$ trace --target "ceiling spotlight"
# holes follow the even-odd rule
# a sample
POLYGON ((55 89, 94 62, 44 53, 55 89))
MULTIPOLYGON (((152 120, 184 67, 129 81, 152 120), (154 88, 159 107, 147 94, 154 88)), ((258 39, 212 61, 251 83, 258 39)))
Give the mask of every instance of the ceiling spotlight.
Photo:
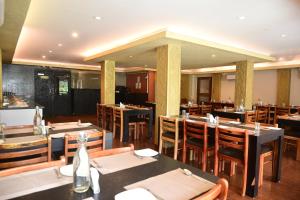
POLYGON ((285 34, 281 34, 281 37, 284 38, 288 35, 285 34))
POLYGON ((94 19, 96 20, 100 20, 103 19, 99 16, 94 16, 94 19))
POLYGON ((54 51, 50 50, 47 52, 51 53, 54 51))
POLYGON ((47 57, 44 55, 41 57, 44 59, 47 57))
POLYGON ((132 58, 134 56, 130 55, 129 58, 132 58))
POLYGON ((77 38, 78 37, 78 33, 74 32, 73 31, 72 36, 73 38, 77 38))
POLYGON ((212 54, 211 57, 214 58, 217 56, 214 54, 212 54))
POLYGON ((279 57, 278 60, 279 61, 283 61, 285 59, 283 57, 279 57))
POLYGON ((60 43, 57 45, 60 47, 64 46, 60 43))
POLYGON ((148 65, 146 64, 143 66, 148 67, 148 65))
POLYGON ((245 18, 245 16, 241 16, 240 15, 239 20, 244 20, 245 18))

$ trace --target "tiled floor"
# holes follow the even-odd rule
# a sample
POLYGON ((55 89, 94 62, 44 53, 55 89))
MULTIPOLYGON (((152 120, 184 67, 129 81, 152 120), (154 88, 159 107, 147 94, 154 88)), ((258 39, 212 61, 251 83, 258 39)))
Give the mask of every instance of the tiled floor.
MULTIPOLYGON (((264 184, 259 190, 259 196, 254 199, 263 200, 300 200, 300 161, 295 161, 295 149, 291 149, 291 150, 284 153, 282 164, 282 177, 280 183, 275 183, 271 181, 271 163, 265 164, 264 177, 264 184)), ((221 175, 229 181, 229 200, 236 200, 243 199, 247 200, 253 198, 247 197, 240 197, 241 189, 241 181, 242 179, 241 170, 238 168, 236 175, 230 177, 225 174, 221 175)), ((116 138, 113 142, 113 147, 119 147, 128 145, 129 143, 133 143, 135 145, 135 149, 145 148, 147 147, 152 148, 157 150, 159 148, 150 142, 146 139, 141 139, 138 141, 133 141, 132 137, 128 144, 123 144, 116 138)), ((76 121, 80 118, 82 122, 90 122, 96 125, 96 116, 74 116, 70 117, 58 117, 46 119, 52 122, 59 122, 76 121)), ((208 170, 208 172, 212 170, 212 165, 208 170)), ((173 152, 168 152, 171 154, 173 152)))

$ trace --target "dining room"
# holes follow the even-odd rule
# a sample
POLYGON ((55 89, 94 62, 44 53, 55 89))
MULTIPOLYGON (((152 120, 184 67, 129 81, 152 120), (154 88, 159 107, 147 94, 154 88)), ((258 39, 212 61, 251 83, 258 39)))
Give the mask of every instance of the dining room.
POLYGON ((298 199, 300 194, 299 186, 300 180, 300 81, 299 20, 300 2, 296 0, 283 0, 254 2, 249 0, 241 2, 219 1, 140 0, 128 1, 114 0, 110 1, 56 0, 0 0, 0 199, 84 199, 88 200, 105 199, 127 200, 132 199, 195 199, 199 200, 228 199, 298 199))

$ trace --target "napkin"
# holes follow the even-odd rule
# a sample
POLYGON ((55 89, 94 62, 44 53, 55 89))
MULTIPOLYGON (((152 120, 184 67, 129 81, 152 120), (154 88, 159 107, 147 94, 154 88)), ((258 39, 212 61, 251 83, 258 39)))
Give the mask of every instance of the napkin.
POLYGON ((125 108, 125 107, 124 103, 123 105, 121 101, 120 104, 120 108, 125 108))
POLYGON ((92 167, 93 168, 90 168, 91 175, 91 179, 92 183, 91 186, 94 193, 95 194, 101 193, 100 192, 99 178, 99 174, 96 168, 92 167))

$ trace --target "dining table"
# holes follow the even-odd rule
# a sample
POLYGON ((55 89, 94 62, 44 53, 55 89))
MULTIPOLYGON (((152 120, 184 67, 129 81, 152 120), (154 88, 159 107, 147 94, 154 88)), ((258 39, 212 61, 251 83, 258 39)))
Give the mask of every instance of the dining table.
MULTIPOLYGON (((254 132, 255 128, 254 124, 247 124, 235 121, 222 121, 221 119, 218 125, 212 123, 209 123, 207 117, 204 117, 192 115, 188 117, 188 119, 197 121, 206 122, 208 123, 208 142, 214 145, 215 141, 215 129, 219 124, 228 127, 233 127, 248 130, 249 136, 248 166, 247 181, 246 194, 251 197, 256 197, 258 193, 259 170, 260 162, 260 157, 262 145, 267 143, 274 142, 274 155, 273 159, 274 167, 272 171, 272 182, 280 182, 281 177, 282 155, 283 147, 284 129, 271 127, 262 126, 258 134, 254 132)), ((187 117, 181 115, 171 116, 172 117, 177 117, 180 123, 187 117)))
POLYGON ((242 122, 245 122, 246 111, 236 111, 235 109, 231 109, 227 108, 229 109, 215 109, 212 113, 212 114, 214 117, 217 116, 226 118, 235 119, 233 120, 239 119, 241 123, 242 122))
MULTIPOLYGON (((8 194, 16 197, 11 199, 26 200, 38 200, 69 199, 82 200, 80 199, 110 200, 114 199, 115 195, 128 189, 136 187, 138 185, 142 185, 158 199, 168 199, 166 198, 159 198, 164 193, 166 195, 175 195, 166 191, 164 191, 166 187, 162 186, 167 184, 170 188, 175 183, 177 193, 184 193, 184 189, 178 188, 178 185, 182 185, 187 191, 191 191, 191 187, 184 184, 190 184, 201 180, 204 185, 208 184, 212 186, 220 179, 212 174, 201 171, 201 170, 185 164, 163 155, 158 154, 152 158, 152 162, 147 162, 142 164, 124 169, 120 168, 120 170, 109 173, 100 173, 99 181, 100 189, 100 193, 94 194, 91 188, 86 193, 75 193, 72 188, 73 187, 71 182, 67 182, 59 186, 45 189, 33 189, 33 192, 23 195, 8 194), (176 171, 180 173, 179 175, 189 182, 184 183, 169 178, 165 175, 170 175, 176 171), (154 193, 150 188, 154 188, 163 193, 161 195, 159 192, 154 193), (191 174, 184 174, 185 169, 191 172, 191 174), (165 181, 161 178, 165 177, 165 181), (150 184, 155 182, 158 184, 150 184), (161 189, 159 185, 162 185, 161 189)), ((124 155, 112 155, 107 158, 103 157, 101 159, 103 164, 112 165, 112 156, 119 156, 124 157, 124 155)), ((125 161, 121 159, 117 159, 117 164, 121 165, 125 161)), ((144 159, 150 159, 148 158, 137 158, 140 162, 144 162, 144 159)), ((197 197, 208 190, 206 190, 196 194, 197 197)), ((0 178, 0 182, 4 180, 0 178)), ((3 177, 8 179, 11 177, 3 177)))

